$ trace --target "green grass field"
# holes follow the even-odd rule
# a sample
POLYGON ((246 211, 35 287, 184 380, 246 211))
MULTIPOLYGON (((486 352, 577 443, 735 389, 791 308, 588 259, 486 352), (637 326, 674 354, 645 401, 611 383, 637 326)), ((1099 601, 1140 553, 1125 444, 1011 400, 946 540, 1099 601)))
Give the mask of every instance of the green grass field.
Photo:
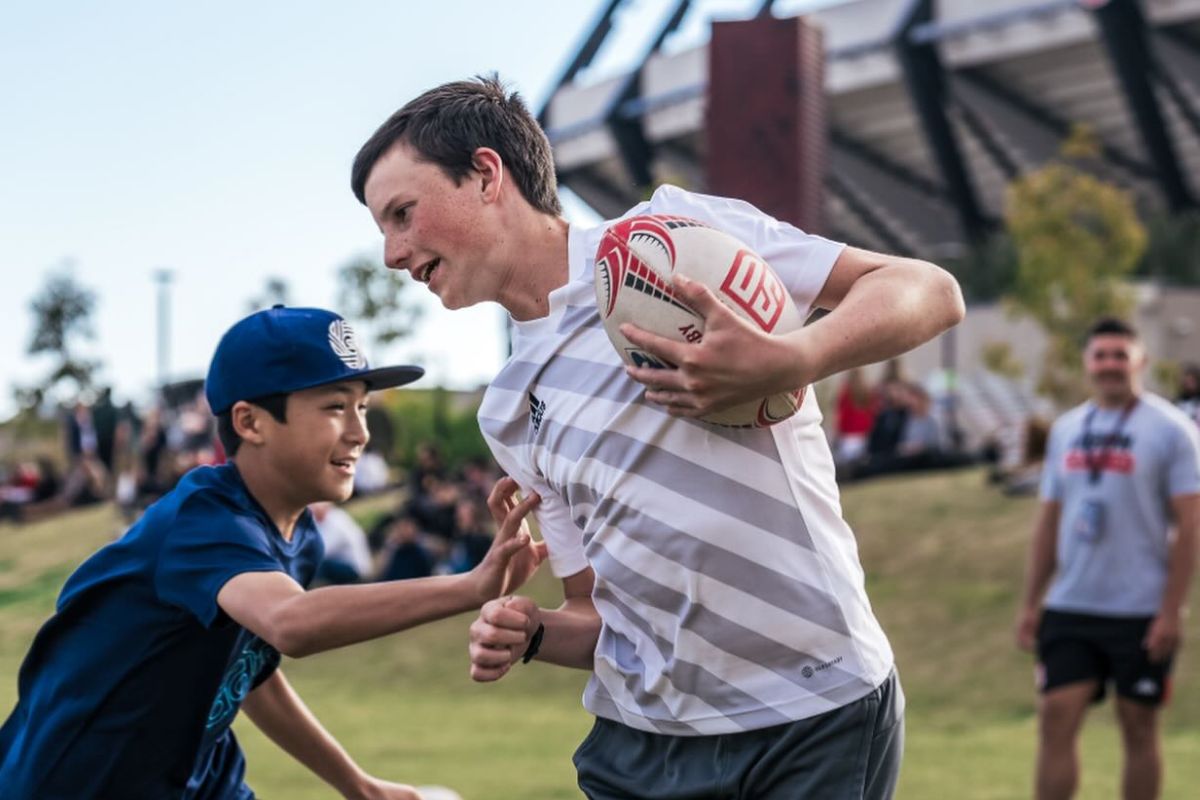
MULTIPOLYGON (((908 701, 907 753, 899 795, 903 800, 994 800, 1028 797, 1035 732, 1030 658, 1012 648, 1010 632, 1034 502, 1005 499, 982 485, 982 474, 971 471, 882 481, 848 489, 843 497, 846 514, 857 533, 874 605, 893 642, 908 701)), ((468 800, 579 798, 569 757, 591 723, 580 703, 585 674, 538 665, 518 669, 498 685, 476 686, 467 677, 465 634, 470 615, 390 638, 285 664, 286 673, 317 714, 366 768, 391 780, 452 785, 468 800)), ((120 524, 111 512, 98 508, 26 528, 0 527, 0 705, 6 714, 15 698, 15 674, 30 640, 51 609, 61 583, 79 561, 118 532, 120 524)), ((1188 649, 1177 664, 1177 695, 1167 715, 1167 799, 1200 797, 1200 665, 1188 649)), ((265 800, 327 798, 334 794, 241 720, 236 727, 248 755, 250 783, 265 800)), ((1120 755, 1110 704, 1093 711, 1083 741, 1084 779, 1080 798, 1116 798, 1120 755)), ((556 602, 556 582, 547 574, 538 576, 530 591, 545 603, 556 602)), ((1200 626, 1193 615, 1187 634, 1192 644, 1200 640, 1200 626)), ((353 509, 364 516, 377 511, 377 503, 353 509)))

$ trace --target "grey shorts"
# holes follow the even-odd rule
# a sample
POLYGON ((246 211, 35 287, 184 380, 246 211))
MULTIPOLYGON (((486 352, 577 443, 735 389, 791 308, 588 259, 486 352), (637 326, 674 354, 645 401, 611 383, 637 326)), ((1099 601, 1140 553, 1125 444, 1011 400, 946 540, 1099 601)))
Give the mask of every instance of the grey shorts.
POLYGON ((688 737, 646 732, 600 717, 574 756, 580 788, 590 800, 883 800, 893 797, 898 777, 904 742, 903 693, 894 671, 877 689, 854 703, 821 715, 765 729, 723 735, 688 737))

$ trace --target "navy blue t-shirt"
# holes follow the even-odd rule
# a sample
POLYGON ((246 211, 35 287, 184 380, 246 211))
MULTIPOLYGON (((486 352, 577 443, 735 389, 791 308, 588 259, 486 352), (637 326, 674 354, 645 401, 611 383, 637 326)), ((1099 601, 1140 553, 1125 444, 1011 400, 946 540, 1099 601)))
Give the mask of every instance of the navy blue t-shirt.
POLYGON ((198 800, 254 797, 243 781, 245 764, 230 725, 247 693, 271 675, 281 659, 277 651, 229 618, 217 605, 217 593, 230 578, 248 571, 282 571, 307 586, 324 552, 310 513, 302 514, 290 542, 285 540, 230 465, 194 469, 119 540, 94 553, 66 582, 54 614, 37 635, 18 676, 19 701, 0 731, 0 800, 112 798, 185 798, 198 800))

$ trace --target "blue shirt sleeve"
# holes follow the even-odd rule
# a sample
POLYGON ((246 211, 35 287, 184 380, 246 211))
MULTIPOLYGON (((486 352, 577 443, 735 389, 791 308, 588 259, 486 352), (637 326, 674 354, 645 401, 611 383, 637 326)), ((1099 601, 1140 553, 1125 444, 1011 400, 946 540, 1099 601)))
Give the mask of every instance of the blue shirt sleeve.
POLYGON ((218 617, 217 594, 232 577, 247 572, 285 571, 270 543, 271 532, 258 520, 247 514, 237 513, 207 493, 202 492, 189 497, 182 505, 174 523, 165 536, 155 574, 155 590, 162 600, 192 613, 206 628, 218 617))

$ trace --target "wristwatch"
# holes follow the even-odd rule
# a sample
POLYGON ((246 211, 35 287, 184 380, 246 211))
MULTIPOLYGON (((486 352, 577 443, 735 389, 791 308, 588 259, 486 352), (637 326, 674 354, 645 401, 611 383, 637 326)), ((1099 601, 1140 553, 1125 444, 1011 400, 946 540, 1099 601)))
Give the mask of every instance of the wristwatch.
POLYGON ((537 654, 539 650, 544 636, 545 630, 544 623, 539 623, 537 630, 531 638, 528 646, 521 658, 521 662, 525 664, 529 663, 537 654))

